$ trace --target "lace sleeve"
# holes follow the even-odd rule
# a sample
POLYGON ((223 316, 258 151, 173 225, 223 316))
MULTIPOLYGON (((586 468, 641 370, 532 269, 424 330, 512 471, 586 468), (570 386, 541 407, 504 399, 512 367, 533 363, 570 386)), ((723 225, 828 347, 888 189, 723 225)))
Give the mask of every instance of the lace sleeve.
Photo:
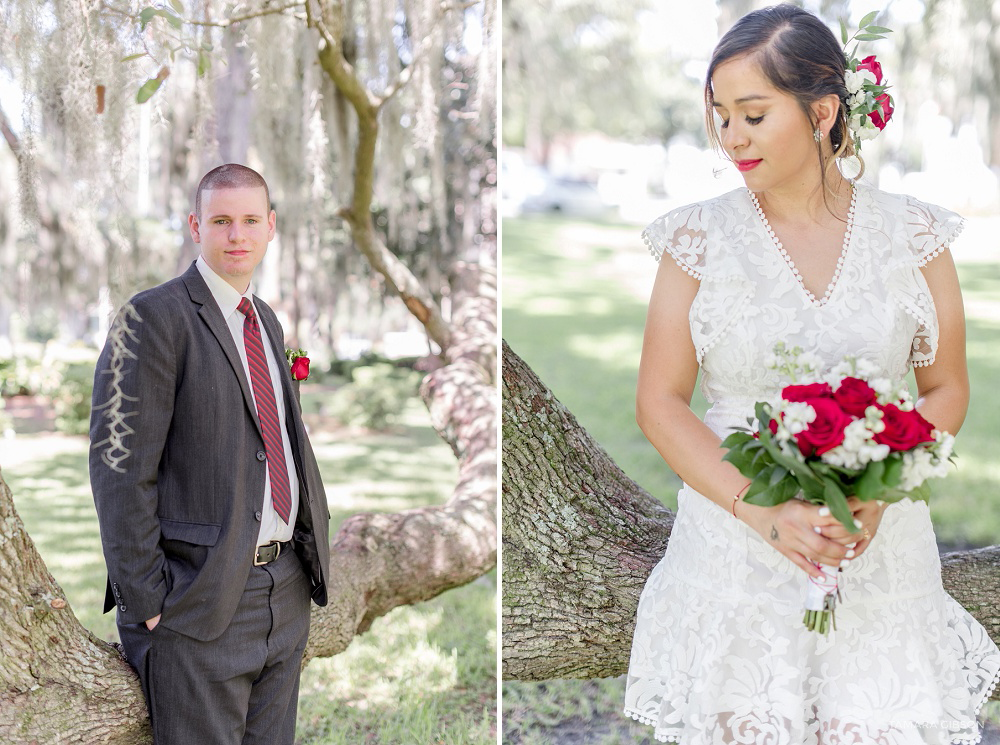
POLYGON ((905 248, 899 247, 903 252, 891 270, 889 285, 890 292, 903 309, 917 321, 917 329, 911 343, 910 363, 915 367, 928 366, 934 362, 938 345, 939 327, 933 298, 920 269, 948 248, 964 227, 964 220, 953 211, 906 196, 904 200, 903 221, 903 235, 898 236, 901 243, 905 239, 905 248))
POLYGON ((643 239, 655 260, 659 262, 663 254, 667 253, 686 272, 697 279, 702 280, 708 240, 707 212, 703 204, 694 204, 676 209, 661 216, 648 226, 642 233, 643 239))
POLYGON ((909 197, 906 197, 905 221, 910 251, 918 266, 922 267, 946 249, 961 232, 964 226, 963 218, 950 210, 909 197))

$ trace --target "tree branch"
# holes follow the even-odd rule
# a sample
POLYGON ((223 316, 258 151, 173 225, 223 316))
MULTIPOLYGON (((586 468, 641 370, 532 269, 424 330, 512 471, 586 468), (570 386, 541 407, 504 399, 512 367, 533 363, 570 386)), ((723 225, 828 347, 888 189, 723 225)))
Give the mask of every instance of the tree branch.
POLYGON ((350 208, 340 212, 349 224, 356 246, 366 257, 374 269, 382 274, 393 289, 400 295, 408 309, 425 327, 429 335, 445 353, 451 343, 451 329, 443 317, 440 308, 431 295, 404 263, 392 254, 377 235, 371 215, 371 208, 374 191, 375 158, 378 133, 379 101, 367 88, 344 56, 341 40, 345 22, 343 4, 323 0, 310 0, 306 7, 310 25, 319 30, 323 40, 318 53, 321 66, 355 110, 358 122, 358 141, 355 153, 354 188, 350 208), (314 1, 318 7, 318 14, 313 8, 314 1))
POLYGON ((0 104, 0 129, 11 150, 16 157, 20 158, 21 152, 21 144, 17 136, 12 129, 9 119, 0 104))
POLYGON ((225 19, 222 21, 212 21, 210 20, 200 21, 192 19, 182 19, 183 23, 196 26, 200 26, 226 28, 244 21, 266 16, 282 14, 289 10, 297 8, 302 8, 306 6, 305 0, 301 0, 297 2, 291 2, 284 5, 272 8, 268 8, 225 19))

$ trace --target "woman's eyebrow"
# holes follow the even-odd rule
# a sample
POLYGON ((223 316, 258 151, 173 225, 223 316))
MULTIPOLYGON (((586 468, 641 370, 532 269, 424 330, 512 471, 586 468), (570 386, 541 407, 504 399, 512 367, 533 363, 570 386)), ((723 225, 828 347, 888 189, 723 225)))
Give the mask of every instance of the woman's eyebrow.
MULTIPOLYGON (((736 99, 734 103, 738 105, 749 101, 762 100, 769 100, 770 96, 759 94, 752 94, 736 99)), ((717 102, 713 102, 713 107, 723 107, 723 104, 717 102)))

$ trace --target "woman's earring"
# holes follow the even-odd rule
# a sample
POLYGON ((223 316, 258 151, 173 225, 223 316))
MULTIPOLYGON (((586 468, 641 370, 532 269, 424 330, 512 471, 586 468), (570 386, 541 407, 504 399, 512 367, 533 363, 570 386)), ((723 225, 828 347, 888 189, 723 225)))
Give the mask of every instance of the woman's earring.
POLYGON ((818 128, 816 128, 813 134, 815 142, 819 143, 824 137, 824 133, 818 128))

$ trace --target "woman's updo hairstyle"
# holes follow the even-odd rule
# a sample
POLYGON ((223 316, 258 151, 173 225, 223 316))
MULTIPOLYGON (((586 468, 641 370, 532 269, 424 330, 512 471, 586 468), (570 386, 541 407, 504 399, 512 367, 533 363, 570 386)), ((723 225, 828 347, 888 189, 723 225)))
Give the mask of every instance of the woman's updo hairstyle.
MULTIPOLYGON (((722 149, 721 139, 715 125, 712 80, 715 70, 726 61, 745 56, 756 62, 766 79, 778 90, 794 96, 814 128, 816 124, 810 105, 825 95, 836 94, 840 100, 839 114, 829 134, 835 158, 856 154, 847 126, 847 91, 845 83, 846 58, 840 45, 831 30, 816 16, 798 7, 786 3, 753 11, 740 18, 717 44, 710 62, 705 82, 706 120, 710 140, 716 148, 722 149)), ((821 164, 824 185, 827 185, 827 170, 834 162, 823 163, 822 149, 819 141, 816 150, 821 164)))

